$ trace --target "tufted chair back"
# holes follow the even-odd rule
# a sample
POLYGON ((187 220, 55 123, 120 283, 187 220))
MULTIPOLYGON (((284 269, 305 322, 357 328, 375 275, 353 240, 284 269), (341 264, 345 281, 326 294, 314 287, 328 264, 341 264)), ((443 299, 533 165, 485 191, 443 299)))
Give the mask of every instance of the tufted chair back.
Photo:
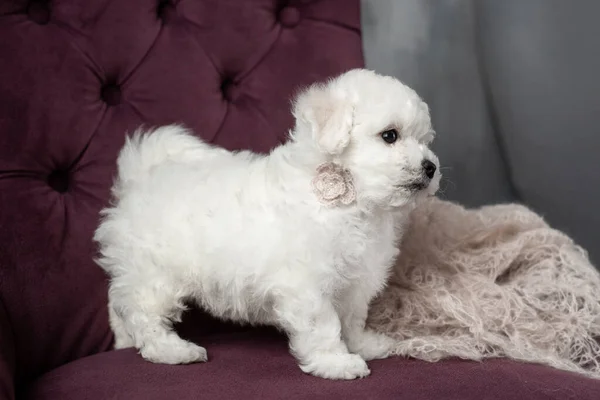
POLYGON ((350 0, 279 1, 275 0, 191 0, 169 1, 147 0, 3 0, 0 4, 0 360, 0 383, 7 394, 12 381, 22 384, 61 364, 111 348, 112 338, 107 319, 106 276, 93 261, 95 249, 91 239, 97 224, 99 210, 107 204, 118 152, 127 133, 139 127, 182 122, 206 140, 229 149, 250 149, 264 153, 283 141, 293 122, 288 103, 297 88, 362 65, 358 1, 350 0))

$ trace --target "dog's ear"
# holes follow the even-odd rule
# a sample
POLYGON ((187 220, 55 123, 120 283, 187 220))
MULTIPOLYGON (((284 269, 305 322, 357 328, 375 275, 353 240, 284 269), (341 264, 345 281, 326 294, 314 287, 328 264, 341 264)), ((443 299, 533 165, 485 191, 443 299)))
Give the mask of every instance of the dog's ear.
POLYGON ((340 155, 349 143, 350 139, 350 134, 353 123, 353 106, 339 95, 336 96, 327 85, 314 85, 299 95, 294 104, 294 114, 298 123, 306 125, 311 132, 313 139, 321 151, 334 155, 340 155))

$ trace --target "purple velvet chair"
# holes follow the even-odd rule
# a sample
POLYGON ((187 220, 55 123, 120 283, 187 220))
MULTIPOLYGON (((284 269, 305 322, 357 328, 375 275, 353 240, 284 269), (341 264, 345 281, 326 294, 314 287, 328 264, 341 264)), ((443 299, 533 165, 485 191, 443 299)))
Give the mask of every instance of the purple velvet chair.
POLYGON ((131 349, 112 352, 112 335, 107 322, 107 281, 103 271, 92 262, 96 251, 91 239, 98 220, 98 211, 107 203, 117 155, 126 134, 142 124, 149 126, 181 121, 204 138, 229 149, 247 148, 264 152, 281 142, 292 123, 288 101, 299 87, 363 64, 358 0, 277 1, 273 0, 0 0, 0 399, 220 399, 249 398, 436 399, 600 399, 600 383, 544 367, 499 360, 480 363, 449 361, 433 364, 397 358, 371 362, 372 376, 356 382, 332 382, 303 374, 287 351, 285 338, 270 329, 243 328, 216 322, 199 311, 188 314, 180 332, 208 347, 210 362, 187 366, 156 365, 145 361, 131 349))

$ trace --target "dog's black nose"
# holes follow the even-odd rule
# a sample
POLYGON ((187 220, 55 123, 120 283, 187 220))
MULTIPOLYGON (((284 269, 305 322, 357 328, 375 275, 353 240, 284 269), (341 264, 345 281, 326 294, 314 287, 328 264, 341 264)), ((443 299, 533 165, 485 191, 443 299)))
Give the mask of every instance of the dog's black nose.
POLYGON ((436 170, 436 166, 432 161, 426 159, 422 161, 422 166, 426 176, 430 179, 434 177, 436 170))

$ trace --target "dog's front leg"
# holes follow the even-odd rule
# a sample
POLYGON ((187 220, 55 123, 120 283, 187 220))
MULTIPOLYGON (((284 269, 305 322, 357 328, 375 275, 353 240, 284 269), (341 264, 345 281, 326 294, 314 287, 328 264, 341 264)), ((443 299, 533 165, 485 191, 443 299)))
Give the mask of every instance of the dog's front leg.
POLYGON ((363 359, 368 360, 385 358, 389 356, 394 347, 396 342, 389 337, 380 333, 374 331, 366 327, 366 321, 368 313, 368 308, 371 298, 370 293, 364 288, 357 285, 348 289, 344 294, 339 303, 338 309, 342 324, 342 333, 345 341, 350 352, 360 355, 363 359))
POLYGON ((330 379, 350 379, 361 378, 369 375, 370 371, 363 358, 355 354, 351 354, 341 337, 341 325, 340 320, 332 303, 329 299, 304 293, 298 296, 287 296, 279 301, 275 308, 280 325, 285 329, 289 337, 291 351, 298 360, 302 371, 317 376, 330 379))

